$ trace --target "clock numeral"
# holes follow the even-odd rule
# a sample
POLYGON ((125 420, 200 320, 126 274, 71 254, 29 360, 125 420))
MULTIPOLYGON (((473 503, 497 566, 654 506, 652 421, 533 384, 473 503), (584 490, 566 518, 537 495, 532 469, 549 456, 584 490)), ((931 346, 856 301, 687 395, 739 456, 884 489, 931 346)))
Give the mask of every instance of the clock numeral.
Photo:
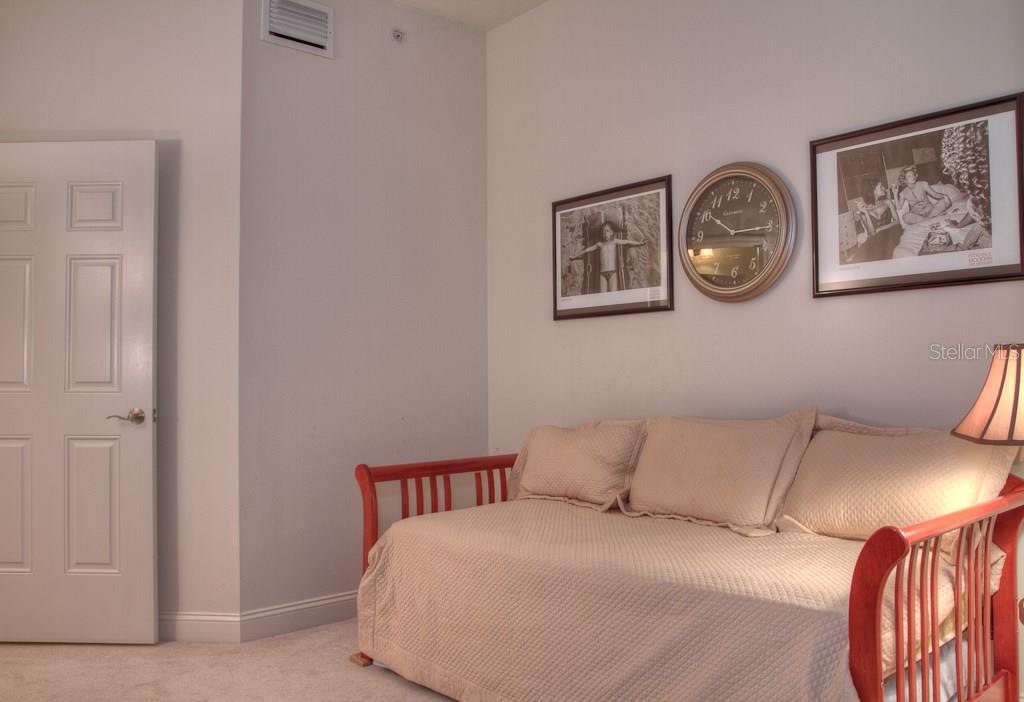
POLYGON ((756 271, 757 269, 757 264, 758 262, 756 258, 752 258, 749 263, 749 267, 748 265, 750 271, 756 271))
POLYGON ((716 276, 718 274, 720 269, 720 265, 721 265, 719 261, 714 261, 714 267, 713 272, 716 276))
POLYGON ((761 213, 762 214, 766 212, 768 205, 768 201, 764 200, 762 200, 760 204, 759 213, 761 213))
POLYGON ((740 195, 740 189, 738 186, 730 188, 730 189, 726 196, 726 202, 739 199, 740 195))
POLYGON ((723 195, 718 193, 717 198, 713 193, 711 204, 709 209, 717 209, 721 207, 723 200, 723 195))
POLYGON ((747 203, 751 203, 755 188, 752 187, 748 194, 747 203))
POLYGON ((771 233, 774 229, 774 222, 773 220, 769 220, 768 224, 766 225, 767 229, 767 232, 771 233))
POLYGON ((709 210, 705 210, 700 217, 700 223, 707 223, 711 218, 711 214, 709 210))
POLYGON ((700 243, 702 242, 704 238, 704 234, 703 230, 698 230, 695 237, 696 242, 700 243))
POLYGON ((736 279, 738 277, 740 269, 740 266, 737 265, 732 267, 730 274, 732 279, 736 279))

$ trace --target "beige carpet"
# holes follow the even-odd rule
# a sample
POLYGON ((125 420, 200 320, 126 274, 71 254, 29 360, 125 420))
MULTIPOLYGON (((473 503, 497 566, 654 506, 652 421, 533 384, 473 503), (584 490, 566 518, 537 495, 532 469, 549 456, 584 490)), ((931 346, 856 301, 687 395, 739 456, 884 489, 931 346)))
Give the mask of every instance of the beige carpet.
POLYGON ((152 646, 57 645, 51 644, 0 644, 0 701, 34 701, 190 700, 325 700, 371 702, 447 699, 377 666, 361 668, 346 660, 356 649, 355 619, 243 644, 205 644, 170 642, 152 646))

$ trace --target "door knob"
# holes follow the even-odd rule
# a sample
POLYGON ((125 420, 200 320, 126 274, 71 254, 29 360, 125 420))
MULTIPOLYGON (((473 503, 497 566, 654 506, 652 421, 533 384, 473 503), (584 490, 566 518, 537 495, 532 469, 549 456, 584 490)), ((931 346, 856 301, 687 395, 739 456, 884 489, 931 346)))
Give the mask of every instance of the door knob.
POLYGON ((145 420, 146 415, 144 410, 140 408, 132 408, 129 412, 127 416, 113 415, 107 416, 106 419, 115 419, 129 422, 135 424, 142 424, 145 420))

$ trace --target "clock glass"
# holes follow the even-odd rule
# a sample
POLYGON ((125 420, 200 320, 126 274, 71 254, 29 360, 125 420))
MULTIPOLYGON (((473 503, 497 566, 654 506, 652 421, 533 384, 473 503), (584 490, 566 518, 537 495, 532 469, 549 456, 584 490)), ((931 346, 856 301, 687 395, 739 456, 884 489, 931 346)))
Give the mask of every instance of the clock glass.
POLYGON ((779 229, 786 224, 781 221, 779 203, 766 186, 756 179, 743 175, 732 175, 712 182, 701 192, 697 194, 686 223, 684 255, 689 257, 694 272, 711 286, 723 289, 735 288, 758 278, 768 267, 784 233, 779 229))

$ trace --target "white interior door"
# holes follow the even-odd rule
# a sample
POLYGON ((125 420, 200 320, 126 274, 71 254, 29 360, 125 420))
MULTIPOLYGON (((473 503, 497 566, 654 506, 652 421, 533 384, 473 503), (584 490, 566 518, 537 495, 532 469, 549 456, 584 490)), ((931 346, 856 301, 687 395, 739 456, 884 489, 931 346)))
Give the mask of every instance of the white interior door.
POLYGON ((156 147, 153 141, 0 144, 0 641, 36 641, 151 643, 156 641, 154 356, 156 147), (131 421, 106 418, 112 414, 127 417, 132 407, 143 411, 131 421))

